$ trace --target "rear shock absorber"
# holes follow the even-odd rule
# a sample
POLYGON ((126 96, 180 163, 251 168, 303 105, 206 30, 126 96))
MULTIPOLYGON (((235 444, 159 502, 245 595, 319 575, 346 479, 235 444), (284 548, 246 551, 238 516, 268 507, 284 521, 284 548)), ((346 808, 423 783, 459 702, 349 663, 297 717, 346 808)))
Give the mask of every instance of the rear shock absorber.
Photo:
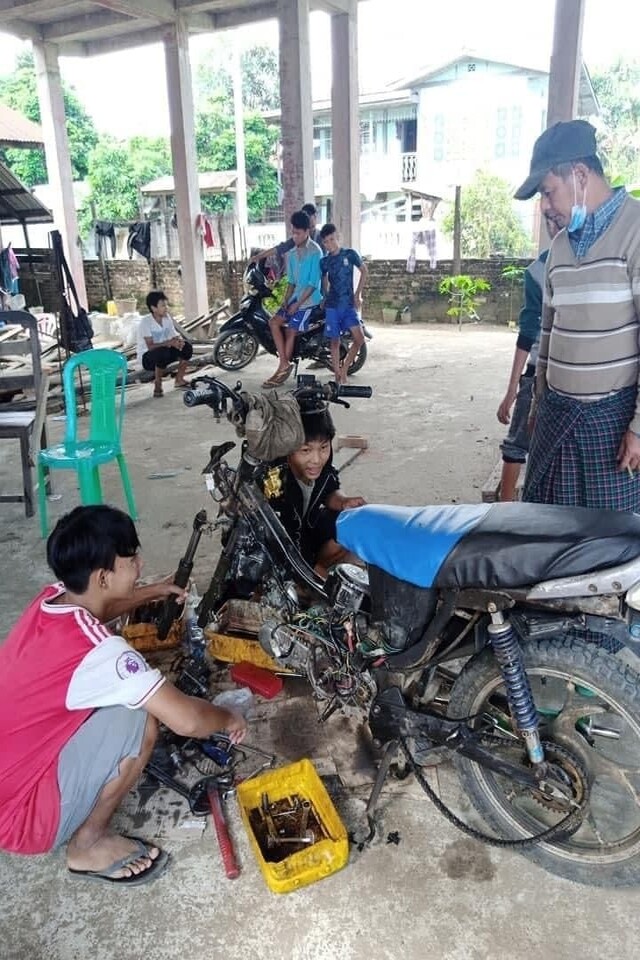
POLYGON ((521 648, 514 630, 510 623, 505 620, 501 612, 491 612, 492 623, 487 627, 491 642, 504 682, 508 701, 514 724, 524 740, 531 763, 540 764, 544 762, 544 754, 540 739, 538 727, 538 718, 529 681, 526 672, 521 648))

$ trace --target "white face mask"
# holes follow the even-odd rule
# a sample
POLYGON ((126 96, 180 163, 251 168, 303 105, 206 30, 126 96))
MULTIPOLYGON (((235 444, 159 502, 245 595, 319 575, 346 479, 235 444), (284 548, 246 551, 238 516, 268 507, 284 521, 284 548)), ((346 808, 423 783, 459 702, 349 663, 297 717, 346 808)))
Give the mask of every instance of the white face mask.
POLYGON ((574 204, 572 207, 570 220, 567 229, 568 233, 573 233, 581 230, 585 223, 587 214, 586 203, 586 183, 583 189, 582 205, 577 204, 577 184, 575 174, 575 170, 572 170, 572 174, 574 190, 574 204))

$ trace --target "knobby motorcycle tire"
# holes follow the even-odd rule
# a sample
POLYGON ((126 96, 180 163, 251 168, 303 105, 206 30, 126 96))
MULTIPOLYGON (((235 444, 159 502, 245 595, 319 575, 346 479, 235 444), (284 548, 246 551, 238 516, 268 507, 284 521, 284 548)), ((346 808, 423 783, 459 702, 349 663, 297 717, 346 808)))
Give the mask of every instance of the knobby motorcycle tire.
MULTIPOLYGON (((640 745, 640 675, 615 656, 594 645, 564 636, 525 643, 522 647, 526 669, 530 671, 535 669, 563 671, 585 687, 597 690, 631 718, 640 745)), ((608 855, 596 849, 583 853, 576 849, 570 851, 559 841, 521 849, 521 854, 550 872, 567 879, 592 886, 615 887, 640 885, 640 836, 633 842, 625 858, 621 850, 616 854, 614 850, 608 855)), ((453 761, 463 790, 486 823, 501 837, 518 838, 526 835, 524 829, 514 826, 508 802, 500 803, 500 795, 490 790, 481 767, 469 758, 454 756, 453 761)), ((492 649, 486 648, 465 665, 455 683, 450 696, 448 715, 453 718, 477 715, 490 685, 501 677, 492 649)), ((593 748, 576 732, 580 747, 587 754, 593 748)))
POLYGON ((247 330, 232 329, 223 332, 217 339, 213 351, 213 360, 214 364, 230 372, 234 372, 247 366, 255 359, 259 346, 257 339, 247 330), (242 343, 242 355, 236 360, 229 360, 225 353, 229 346, 229 340, 235 339, 242 343))

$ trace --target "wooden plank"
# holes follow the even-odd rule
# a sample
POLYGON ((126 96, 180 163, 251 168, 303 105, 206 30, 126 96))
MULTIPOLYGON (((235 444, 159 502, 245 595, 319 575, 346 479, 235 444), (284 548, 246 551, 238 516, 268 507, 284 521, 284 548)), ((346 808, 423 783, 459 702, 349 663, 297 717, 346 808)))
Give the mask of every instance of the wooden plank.
MULTIPOLYGON (((482 502, 488 503, 497 502, 499 498, 502 468, 503 463, 500 459, 493 468, 488 478, 483 485, 481 493, 482 502)), ((520 501, 524 482, 525 469, 524 465, 521 469, 516 487, 516 499, 520 501)))
POLYGON ((500 459, 493 468, 488 478, 483 485, 481 493, 482 502, 493 502, 498 501, 502 467, 502 462, 500 459))

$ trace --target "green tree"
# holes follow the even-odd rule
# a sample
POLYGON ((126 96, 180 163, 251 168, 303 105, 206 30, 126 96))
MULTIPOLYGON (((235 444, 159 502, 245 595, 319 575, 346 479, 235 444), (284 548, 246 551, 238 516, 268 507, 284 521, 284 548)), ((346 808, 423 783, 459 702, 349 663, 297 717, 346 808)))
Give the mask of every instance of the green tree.
MULTIPOLYGON (((461 190, 461 252, 463 257, 484 259, 494 254, 512 257, 526 256, 532 252, 532 238, 527 232, 514 208, 511 186, 499 177, 484 171, 477 171, 473 181, 461 190)), ((443 220, 442 227, 445 234, 452 238, 454 214, 452 207, 443 220)))
POLYGON ((166 138, 150 138, 138 136, 128 141, 118 141, 109 137, 102 137, 89 156, 88 164, 89 168, 88 179, 91 191, 80 212, 81 233, 87 234, 93 220, 91 209, 92 203, 98 219, 113 220, 135 220, 138 216, 139 200, 139 187, 161 176, 172 172, 169 144, 166 138))
MULTIPOLYGON (((87 178, 89 154, 98 141, 98 135, 93 122, 79 100, 73 89, 63 84, 63 92, 72 168, 74 179, 82 180, 87 178)), ((35 69, 32 53, 26 52, 19 55, 12 73, 0 79, 0 100, 35 122, 40 122, 40 108, 38 99, 35 69)), ((0 150, 0 157, 18 178, 29 186, 48 181, 43 149, 8 149, 0 150)))
MULTIPOLYGON (((247 200, 250 218, 259 218, 263 210, 277 204, 278 192, 276 172, 272 160, 277 137, 277 130, 266 123, 262 117, 254 113, 245 115, 244 119, 246 172, 249 179, 254 181, 254 186, 248 190, 247 200)), ((206 108, 198 113, 196 124, 196 140, 198 159, 198 167, 201 172, 237 169, 235 134, 233 119, 227 111, 222 97, 211 100, 206 108)), ((233 202, 232 197, 203 197, 203 207, 212 213, 231 208, 233 202)))
POLYGON ((640 60, 625 61, 620 59, 608 68, 596 70, 592 74, 592 83, 600 105, 600 116, 601 128, 598 139, 600 153, 607 173, 629 184, 640 181, 640 60))
MULTIPOLYGON (((257 45, 241 53, 241 63, 243 102, 245 110, 256 112, 279 109, 280 105, 278 57, 274 50, 267 46, 257 45)), ((195 71, 195 84, 196 98, 200 107, 205 107, 212 100, 220 100, 226 113, 233 113, 233 85, 230 56, 228 49, 219 39, 203 56, 195 71), (219 64, 214 68, 210 63, 219 64)))

